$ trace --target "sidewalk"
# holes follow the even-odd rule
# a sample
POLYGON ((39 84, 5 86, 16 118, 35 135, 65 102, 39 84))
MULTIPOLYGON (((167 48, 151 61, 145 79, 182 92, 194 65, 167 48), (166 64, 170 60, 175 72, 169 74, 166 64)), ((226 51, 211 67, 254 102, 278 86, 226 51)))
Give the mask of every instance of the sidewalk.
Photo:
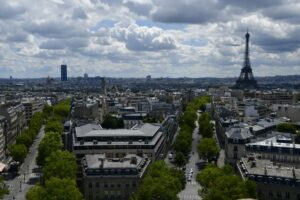
POLYGON ((8 195, 4 196, 4 199, 9 200, 15 199, 16 200, 24 200, 27 192, 30 188, 34 186, 34 182, 31 181, 32 177, 36 177, 40 174, 39 169, 35 161, 38 153, 38 147, 41 141, 44 136, 44 126, 43 126, 40 131, 30 149, 23 163, 20 167, 19 171, 19 175, 10 180, 4 182, 9 186, 10 193, 8 195))

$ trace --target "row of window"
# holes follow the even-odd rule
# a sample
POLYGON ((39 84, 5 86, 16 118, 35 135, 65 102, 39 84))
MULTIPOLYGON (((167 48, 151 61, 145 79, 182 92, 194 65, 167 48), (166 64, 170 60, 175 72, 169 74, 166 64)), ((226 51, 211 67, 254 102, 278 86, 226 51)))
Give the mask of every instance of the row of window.
POLYGON ((136 175, 138 174, 138 170, 136 169, 87 169, 86 172, 87 175, 136 175))
MULTIPOLYGON (((276 191, 272 192, 274 191, 269 191, 266 197, 270 198, 271 200, 271 198, 284 199, 289 200, 290 198, 290 192, 284 192, 276 191)), ((262 196, 263 195, 261 190, 260 191, 259 189, 258 194, 261 198, 262 196)), ((300 194, 297 194, 297 199, 294 200, 300 200, 300 194)))
MULTIPOLYGON (((104 183, 103 186, 105 188, 131 188, 129 187, 135 188, 137 187, 137 183, 135 182, 130 183, 132 184, 128 183, 124 184, 116 183, 118 184, 110 183, 104 183)), ((99 182, 95 182, 95 183, 94 185, 91 181, 90 183, 89 181, 88 186, 91 190, 93 187, 96 188, 100 188, 100 184, 99 182)))
MULTIPOLYGON (((95 200, 93 199, 100 200, 100 199, 107 200, 117 200, 124 199, 124 195, 122 199, 122 195, 117 194, 113 194, 109 195, 110 194, 105 194, 105 195, 101 197, 101 195, 94 195, 91 193, 88 198, 90 200, 95 200)), ((125 199, 129 199, 128 198, 129 194, 128 196, 127 194, 127 198, 125 196, 125 199)))

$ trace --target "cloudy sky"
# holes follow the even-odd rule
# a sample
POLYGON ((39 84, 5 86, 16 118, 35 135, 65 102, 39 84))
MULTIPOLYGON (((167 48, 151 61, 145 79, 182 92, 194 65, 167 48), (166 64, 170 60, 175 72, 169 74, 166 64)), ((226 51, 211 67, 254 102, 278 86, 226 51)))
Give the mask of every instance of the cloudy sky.
POLYGON ((130 77, 144 77, 149 74, 153 77, 238 77, 243 61, 244 45, 244 36, 248 26, 251 37, 250 53, 253 71, 255 76, 300 74, 300 0, 294 0, 125 0, 0 0, 0 77, 45 77, 49 75, 54 78, 60 76, 60 66, 63 62, 68 65, 68 76, 82 76, 87 73, 91 76, 130 77))

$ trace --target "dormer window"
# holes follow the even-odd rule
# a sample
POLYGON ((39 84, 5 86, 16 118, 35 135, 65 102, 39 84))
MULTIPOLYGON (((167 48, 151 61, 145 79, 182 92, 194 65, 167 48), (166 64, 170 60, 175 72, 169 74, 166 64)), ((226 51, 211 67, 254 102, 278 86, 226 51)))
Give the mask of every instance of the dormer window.
POLYGON ((236 145, 238 143, 238 139, 236 138, 234 138, 233 141, 236 145))

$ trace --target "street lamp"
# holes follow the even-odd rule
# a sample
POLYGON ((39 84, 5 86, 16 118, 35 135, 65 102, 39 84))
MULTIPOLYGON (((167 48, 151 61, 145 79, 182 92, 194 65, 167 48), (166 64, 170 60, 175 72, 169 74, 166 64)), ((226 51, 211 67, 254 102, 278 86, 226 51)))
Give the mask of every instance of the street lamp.
POLYGON ((21 192, 22 182, 21 180, 20 182, 20 188, 19 192, 21 192))

